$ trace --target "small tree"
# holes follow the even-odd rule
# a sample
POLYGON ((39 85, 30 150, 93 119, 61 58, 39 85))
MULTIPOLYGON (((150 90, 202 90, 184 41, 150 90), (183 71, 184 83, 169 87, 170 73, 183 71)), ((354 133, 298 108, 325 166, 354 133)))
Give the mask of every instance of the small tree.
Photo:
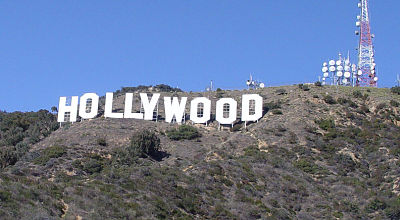
POLYGON ((51 112, 56 113, 58 112, 58 110, 56 106, 52 106, 54 107, 51 107, 51 112))
POLYGON ((400 95, 400 87, 398 86, 394 87, 392 87, 391 90, 391 92, 395 94, 400 95))
POLYGON ((160 144, 160 140, 154 132, 146 130, 135 133, 135 134, 131 137, 130 144, 128 148, 127 149, 130 156, 132 157, 139 156, 137 157, 156 156, 159 152, 160 144))

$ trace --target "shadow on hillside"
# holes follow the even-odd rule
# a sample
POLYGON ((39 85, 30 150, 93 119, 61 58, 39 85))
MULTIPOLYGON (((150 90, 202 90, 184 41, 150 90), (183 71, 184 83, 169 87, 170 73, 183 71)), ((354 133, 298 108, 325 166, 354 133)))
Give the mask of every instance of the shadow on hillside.
POLYGON ((163 160, 164 158, 168 158, 171 154, 165 151, 159 151, 157 152, 153 155, 149 156, 153 159, 159 162, 163 160))

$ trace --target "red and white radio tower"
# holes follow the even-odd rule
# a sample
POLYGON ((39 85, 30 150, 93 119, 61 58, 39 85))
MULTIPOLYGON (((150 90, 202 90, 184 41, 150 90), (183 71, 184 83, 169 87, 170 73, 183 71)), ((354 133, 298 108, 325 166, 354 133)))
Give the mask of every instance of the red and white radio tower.
POLYGON ((360 31, 356 31, 356 34, 361 36, 360 37, 358 51, 358 70, 357 77, 356 86, 367 87, 377 87, 377 83, 378 79, 376 72, 376 66, 374 58, 374 49, 372 39, 375 35, 371 35, 370 24, 370 20, 368 10, 368 0, 360 0, 360 3, 358 3, 358 7, 361 8, 361 16, 357 16, 358 22, 357 20, 356 24, 360 29, 360 31))

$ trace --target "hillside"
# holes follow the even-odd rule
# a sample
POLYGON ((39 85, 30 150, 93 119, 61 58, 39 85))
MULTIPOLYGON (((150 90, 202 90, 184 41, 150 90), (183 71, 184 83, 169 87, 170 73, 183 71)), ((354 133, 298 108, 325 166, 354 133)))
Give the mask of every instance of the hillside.
MULTIPOLYGON (((213 107, 217 98, 230 97, 241 103, 241 94, 258 93, 264 98, 264 117, 257 123, 249 124, 246 129, 240 124, 219 130, 216 121, 207 126, 198 125, 194 128, 159 122, 137 120, 104 118, 101 114, 95 119, 64 125, 59 128, 46 124, 48 132, 38 135, 37 141, 27 142, 27 138, 22 138, 28 146, 12 163, 4 163, 9 154, 1 150, 3 169, 0 173, 0 219, 237 219, 400 219, 400 95, 383 88, 357 88, 307 85, 303 86, 295 85, 269 88, 252 91, 219 91, 203 93, 161 90, 161 96, 198 97, 210 97, 213 107), (153 151, 138 151, 139 146, 156 147, 153 151)), ((115 93, 114 111, 123 111, 124 91, 115 93)), ((128 90, 135 92, 134 109, 139 110, 138 91, 152 93, 145 87, 128 90)), ((17 143, 0 144, 1 149, 11 148, 17 143)), ((160 105, 160 116, 164 116, 164 105, 160 105)), ((0 140, 5 137, 5 130, 1 130, 0 140)), ((4 122, 5 116, 0 116, 0 123, 4 122)))

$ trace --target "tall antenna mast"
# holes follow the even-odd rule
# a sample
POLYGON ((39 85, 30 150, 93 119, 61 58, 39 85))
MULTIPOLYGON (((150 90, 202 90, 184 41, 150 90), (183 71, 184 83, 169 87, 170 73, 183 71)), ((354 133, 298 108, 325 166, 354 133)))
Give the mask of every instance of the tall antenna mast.
POLYGON ((360 3, 358 3, 358 7, 361 8, 361 16, 357 16, 358 21, 356 23, 357 26, 360 27, 360 31, 356 31, 356 34, 361 36, 360 37, 358 51, 358 66, 357 81, 355 85, 365 87, 377 87, 377 83, 378 79, 375 69, 376 66, 374 58, 374 49, 372 39, 374 37, 371 33, 370 26, 370 21, 368 9, 368 0, 360 0, 360 3))

